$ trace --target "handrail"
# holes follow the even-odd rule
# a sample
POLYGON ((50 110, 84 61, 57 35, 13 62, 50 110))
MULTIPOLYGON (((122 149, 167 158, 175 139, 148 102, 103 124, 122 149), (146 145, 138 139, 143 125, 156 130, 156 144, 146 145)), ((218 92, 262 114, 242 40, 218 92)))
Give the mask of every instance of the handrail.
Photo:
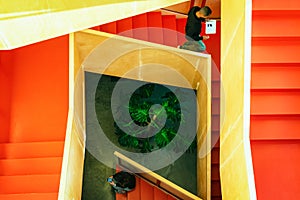
POLYGON ((133 171, 132 168, 139 171, 138 176, 145 180, 150 182, 156 187, 162 190, 163 190, 179 199, 190 200, 202 200, 201 198, 195 195, 175 184, 150 170, 136 162, 122 154, 116 151, 115 150, 114 154, 118 159, 118 163, 122 169, 123 168, 124 168, 130 171, 133 171), (131 169, 123 165, 122 167, 122 164, 126 164, 122 162, 124 161, 130 165, 131 169))

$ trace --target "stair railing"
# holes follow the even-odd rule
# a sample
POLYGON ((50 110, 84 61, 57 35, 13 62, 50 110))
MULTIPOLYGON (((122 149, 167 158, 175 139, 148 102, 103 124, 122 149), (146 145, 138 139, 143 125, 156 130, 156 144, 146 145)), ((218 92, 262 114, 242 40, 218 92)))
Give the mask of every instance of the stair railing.
POLYGON ((163 191, 169 195, 177 199, 188 200, 202 200, 201 198, 197 196, 177 185, 161 176, 154 172, 141 165, 133 160, 124 155, 119 152, 115 151, 114 154, 116 156, 117 160, 117 165, 123 170, 131 172, 138 172, 140 173, 135 173, 136 176, 147 182, 154 187, 155 187, 163 191))

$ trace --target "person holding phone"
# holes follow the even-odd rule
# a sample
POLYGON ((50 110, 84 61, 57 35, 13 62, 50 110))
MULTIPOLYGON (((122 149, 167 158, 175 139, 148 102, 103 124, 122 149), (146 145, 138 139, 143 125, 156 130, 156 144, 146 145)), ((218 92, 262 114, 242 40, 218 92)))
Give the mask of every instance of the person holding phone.
POLYGON ((212 10, 207 6, 202 7, 194 6, 189 10, 188 15, 188 16, 185 28, 185 38, 188 40, 181 46, 179 46, 179 48, 186 49, 194 51, 201 52, 206 50, 206 46, 203 41, 204 40, 208 40, 209 36, 205 35, 201 36, 202 27, 202 23, 204 23, 208 17, 212 14, 212 10))
POLYGON ((135 188, 136 182, 135 176, 132 174, 128 172, 122 171, 119 172, 107 178, 107 182, 111 185, 116 193, 124 194, 127 192, 131 191, 135 188))

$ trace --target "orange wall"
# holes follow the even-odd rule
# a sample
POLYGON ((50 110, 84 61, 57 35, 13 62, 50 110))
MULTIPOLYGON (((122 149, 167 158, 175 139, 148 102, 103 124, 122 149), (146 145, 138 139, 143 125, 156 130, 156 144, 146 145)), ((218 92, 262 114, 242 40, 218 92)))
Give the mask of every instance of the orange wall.
MULTIPOLYGON (((10 85, 6 92, 11 96, 10 125, 9 142, 18 142, 35 141, 39 138, 50 141, 59 140, 64 140, 62 132, 65 132, 68 107, 68 36, 63 36, 57 38, 37 43, 16 49, 12 50, 13 54, 12 61, 13 65, 9 66, 14 69, 10 71, 9 78, 10 76, 10 85)), ((6 102, 0 101, 3 107, 6 102)))
POLYGON ((11 51, 0 51, 0 143, 4 143, 8 141, 9 135, 10 114, 11 100, 10 102, 11 95, 12 83, 12 62, 13 64, 12 56, 13 56, 11 51))

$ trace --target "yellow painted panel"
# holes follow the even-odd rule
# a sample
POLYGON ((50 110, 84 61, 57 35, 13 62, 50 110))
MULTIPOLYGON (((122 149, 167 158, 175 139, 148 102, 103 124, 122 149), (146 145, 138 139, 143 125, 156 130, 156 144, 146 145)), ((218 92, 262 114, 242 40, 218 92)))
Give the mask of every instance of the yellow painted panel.
POLYGON ((10 0, 12 1, 1 0, 0 3, 2 5, 0 9, 0 19, 10 18, 21 17, 40 14, 45 13, 61 11, 84 8, 85 7, 89 7, 105 5, 112 4, 128 2, 132 2, 135 0, 100 0, 102 1, 96 0, 74 0, 70 1, 66 0, 55 1, 35 0, 26 0, 22 1, 10 0))
POLYGON ((222 189, 222 195, 223 199, 229 199, 236 200, 240 199, 242 200, 246 200, 250 199, 248 183, 247 179, 248 178, 244 175, 247 174, 247 169, 245 159, 244 145, 242 141, 240 143, 227 159, 226 162, 221 163, 220 170, 220 171, 222 175, 221 182, 222 186, 224 186, 224 189, 222 189), (232 182, 228 183, 228 180, 234 180, 234 182, 232 182), (227 184, 229 184, 228 186, 227 188, 227 184))
POLYGON ((140 0, 136 1, 128 0, 123 0, 119 1, 115 0, 110 1, 106 0, 99 1, 97 0, 79 0, 69 1, 65 0, 59 1, 29 0, 23 1, 11 0, 13 1, 0 0, 1 5, 0 12, 0 50, 7 49, 12 49, 52 38, 71 33, 114 21, 161 8, 179 3, 185 2, 185 0, 140 0))
POLYGON ((246 69, 250 64, 250 47, 248 40, 252 39, 246 37, 252 33, 249 33, 251 25, 249 21, 251 10, 251 0, 242 0, 238 1, 232 0, 225 0, 221 2, 221 26, 223 27, 221 31, 221 67, 222 65, 221 81, 223 89, 221 92, 221 116, 220 145, 220 171, 222 195, 222 199, 255 199, 255 190, 253 172, 252 166, 248 165, 252 163, 249 141, 249 128, 248 126, 250 118, 248 111, 250 105, 244 103, 251 97, 247 93, 249 82, 248 84, 250 74, 246 73, 246 69))
POLYGON ((83 172, 84 154, 85 149, 84 146, 83 141, 81 141, 78 137, 78 136, 83 134, 79 132, 81 131, 76 124, 75 119, 73 122, 72 130, 70 134, 70 140, 65 142, 69 142, 68 149, 65 148, 65 151, 68 153, 64 155, 64 163, 63 170, 65 166, 65 170, 61 171, 65 173, 61 178, 61 182, 59 183, 63 186, 60 186, 59 197, 60 200, 69 199, 81 199, 82 181, 83 172))

